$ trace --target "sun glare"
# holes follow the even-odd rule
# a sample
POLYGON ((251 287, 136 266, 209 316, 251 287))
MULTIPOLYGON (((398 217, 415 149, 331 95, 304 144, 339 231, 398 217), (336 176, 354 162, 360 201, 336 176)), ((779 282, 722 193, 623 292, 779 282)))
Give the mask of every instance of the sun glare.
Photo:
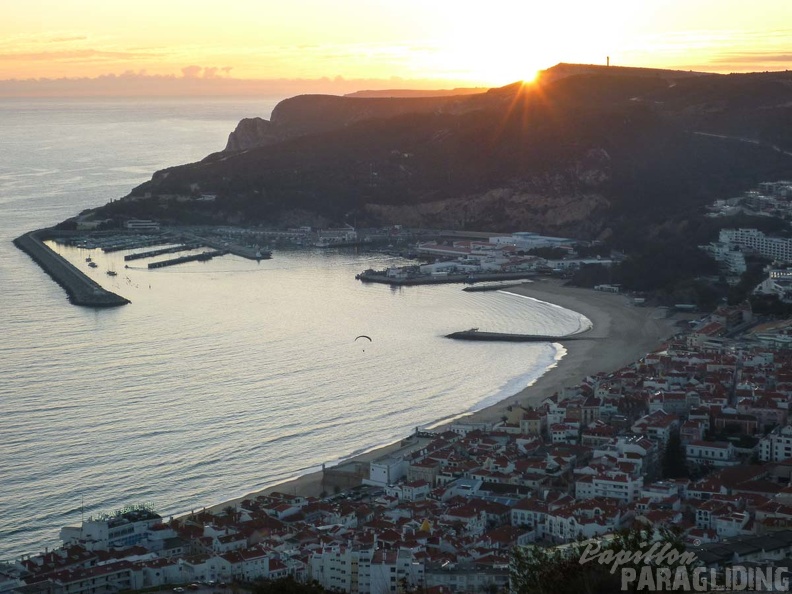
POLYGON ((523 85, 527 85, 536 82, 540 72, 539 70, 532 70, 534 71, 529 71, 528 75, 523 77, 522 81, 523 85))

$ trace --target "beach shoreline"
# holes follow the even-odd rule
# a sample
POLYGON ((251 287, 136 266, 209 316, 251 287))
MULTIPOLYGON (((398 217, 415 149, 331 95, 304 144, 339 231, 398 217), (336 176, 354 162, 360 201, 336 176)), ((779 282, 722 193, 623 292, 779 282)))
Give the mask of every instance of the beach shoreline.
MULTIPOLYGON (((668 317, 666 311, 658 308, 634 306, 628 296, 567 286, 559 279, 543 278, 532 282, 509 288, 508 292, 531 298, 576 312, 590 320, 592 327, 583 333, 584 338, 563 344, 566 354, 538 378, 517 392, 493 404, 472 412, 461 412, 447 420, 426 424, 438 432, 456 423, 496 423, 506 416, 511 421, 517 421, 523 407, 538 406, 541 401, 566 387, 577 385, 586 377, 601 372, 613 372, 637 360, 660 346, 663 341, 676 333, 675 318, 668 317)), ((278 492, 307 497, 317 497, 338 485, 328 484, 326 472, 317 470, 206 508, 210 511, 217 512, 251 498, 278 492)), ((351 457, 328 469, 351 465, 366 466, 371 461, 410 447, 406 436, 401 440, 351 457)))

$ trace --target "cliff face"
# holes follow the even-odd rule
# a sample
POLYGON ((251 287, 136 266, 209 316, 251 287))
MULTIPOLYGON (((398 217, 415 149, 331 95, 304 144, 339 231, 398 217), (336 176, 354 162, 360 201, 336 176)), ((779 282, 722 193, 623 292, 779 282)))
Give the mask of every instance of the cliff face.
POLYGON ((253 118, 246 118, 240 121, 234 131, 230 133, 227 143, 224 151, 229 152, 239 151, 265 145, 272 144, 278 141, 278 136, 274 131, 271 123, 259 117, 253 118))
POLYGON ((484 92, 455 95, 404 97, 369 97, 365 96, 345 97, 322 95, 301 95, 281 101, 273 110, 270 121, 259 118, 243 119, 229 137, 225 152, 231 152, 269 145, 301 136, 326 132, 355 124, 361 121, 394 117, 414 113, 463 113, 477 108, 478 103, 470 98, 477 95, 484 96, 484 92))
POLYGON ((695 210, 712 199, 746 189, 762 180, 792 176, 792 159, 772 147, 792 150, 792 74, 681 76, 607 69, 565 68, 575 74, 557 73, 532 86, 518 84, 466 96, 403 98, 299 96, 280 102, 269 121, 256 118, 242 121, 229 139, 227 150, 196 163, 163 170, 124 199, 105 206, 103 215, 124 214, 185 222, 223 222, 275 224, 317 221, 341 222, 353 214, 359 225, 395 223, 502 231, 525 229, 591 238, 606 235, 615 220, 627 226, 695 210), (698 131, 749 138, 755 142, 700 135, 698 131), (218 196, 210 202, 185 199, 205 192, 218 196))

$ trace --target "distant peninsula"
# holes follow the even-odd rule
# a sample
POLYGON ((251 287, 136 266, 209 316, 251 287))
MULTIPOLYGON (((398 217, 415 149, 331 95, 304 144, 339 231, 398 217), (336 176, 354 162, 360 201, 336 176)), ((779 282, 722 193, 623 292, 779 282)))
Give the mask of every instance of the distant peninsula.
POLYGON ((759 181, 790 176, 790 158, 772 147, 792 148, 792 72, 721 75, 671 70, 561 64, 544 71, 533 84, 518 83, 484 91, 465 89, 457 94, 390 96, 366 92, 351 96, 301 95, 279 102, 269 120, 258 117, 243 119, 229 137, 226 148, 197 162, 163 169, 125 196, 95 210, 95 218, 152 218, 166 223, 287 226, 350 223, 365 226, 400 224, 414 228, 478 229, 494 232, 524 229, 599 241, 635 228, 658 234, 669 218, 682 219, 716 198, 753 187, 759 181))

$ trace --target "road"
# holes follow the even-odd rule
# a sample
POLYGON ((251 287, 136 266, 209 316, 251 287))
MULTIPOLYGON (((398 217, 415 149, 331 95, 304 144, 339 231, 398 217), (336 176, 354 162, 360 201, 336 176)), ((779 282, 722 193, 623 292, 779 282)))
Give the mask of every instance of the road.
POLYGON ((755 139, 710 133, 694 131, 693 134, 701 136, 731 140, 755 145, 760 147, 769 149, 783 155, 792 157, 792 151, 786 151, 776 145, 767 144, 755 139))

